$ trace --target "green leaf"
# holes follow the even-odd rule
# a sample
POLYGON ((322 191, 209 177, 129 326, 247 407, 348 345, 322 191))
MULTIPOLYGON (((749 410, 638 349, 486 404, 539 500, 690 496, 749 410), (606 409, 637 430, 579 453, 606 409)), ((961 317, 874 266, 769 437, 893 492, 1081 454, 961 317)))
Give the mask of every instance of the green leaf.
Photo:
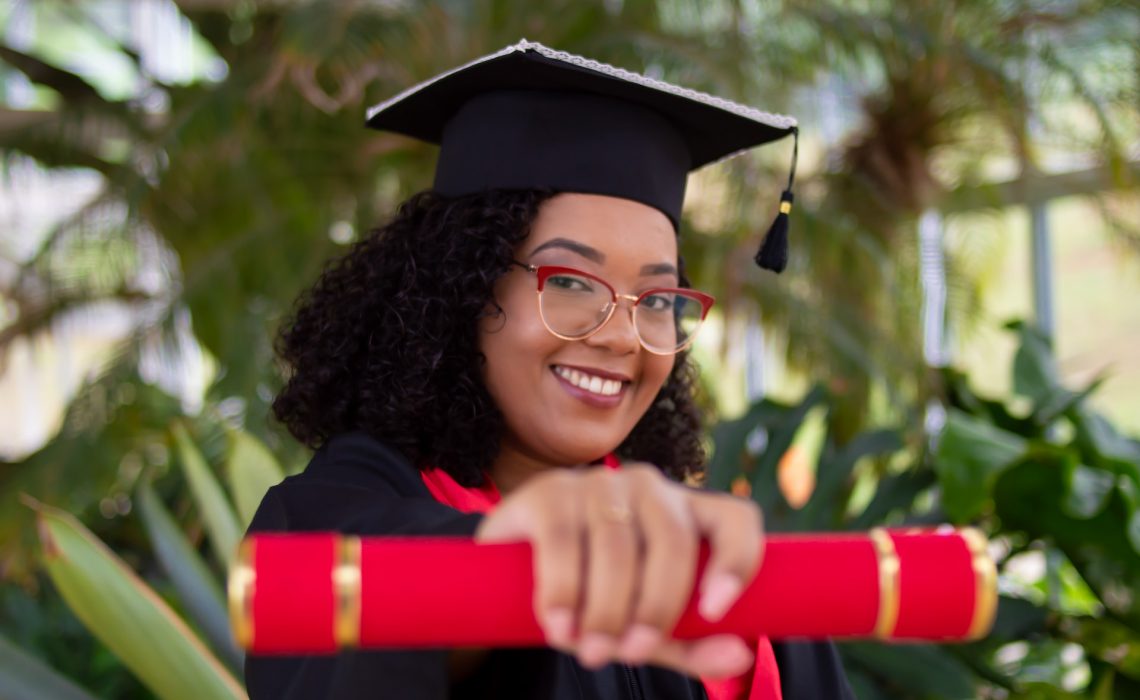
POLYGON ((233 431, 231 435, 231 449, 226 464, 226 474, 243 526, 247 528, 268 488, 281 482, 284 477, 284 473, 278 461, 264 444, 249 433, 242 431, 233 431))
POLYGON ((1023 640, 1031 636, 1040 634, 1045 631, 1049 613, 1048 609, 1022 598, 1002 595, 1000 599, 993 627, 987 639, 993 641, 1014 641, 1023 640))
POLYGON ((1074 409, 1095 392, 1107 380, 1107 375, 1102 374, 1089 383, 1081 392, 1073 392, 1063 389, 1056 391, 1038 402, 1031 419, 1038 425, 1042 427, 1048 427, 1060 416, 1074 409))
POLYGON ((795 517, 796 530, 832 530, 839 524, 836 519, 842 515, 845 508, 844 489, 856 464, 863 458, 890 453, 902 448, 902 440, 897 431, 889 429, 867 431, 858 435, 846 445, 837 450, 829 445, 822 455, 818 466, 816 486, 809 500, 795 517))
POLYGON ((1084 405, 1078 405, 1067 413, 1076 430, 1076 439, 1089 463, 1095 466, 1107 466, 1128 476, 1140 486, 1140 444, 1122 435, 1102 416, 1084 405))
POLYGON ((708 472, 708 487, 715 490, 726 491, 736 477, 742 473, 742 466, 749 457, 746 450, 748 436, 758 427, 771 425, 787 412, 787 407, 766 400, 751 405, 745 415, 737 419, 720 421, 712 430, 712 438, 714 449, 708 472))
POLYGON ((141 517, 157 559, 173 585, 186 612, 197 624, 215 651, 219 653, 230 668, 237 669, 241 667, 243 656, 232 635, 221 586, 197 552, 187 540, 148 482, 139 486, 137 500, 141 517))
POLYGON ((1039 330, 1025 322, 1017 321, 1006 326, 1020 335, 1020 346, 1015 356, 1013 368, 1013 389, 1015 393, 1031 398, 1036 402, 1046 401, 1055 396, 1067 391, 1061 384, 1052 349, 1048 339, 1039 330))
POLYGON ((851 688, 858 700, 892 700, 890 693, 870 675, 864 672, 862 668, 855 663, 845 664, 844 670, 851 688))
POLYGON ((241 686, 162 599, 130 570, 111 550, 67 512, 36 503, 37 519, 47 572, 69 606, 89 630, 98 638, 150 689, 163 700, 221 700, 247 697, 241 686))
POLYGON ((1032 539, 1047 539, 1059 547, 1102 600, 1106 586, 1130 588, 1140 583, 1140 558, 1134 537, 1128 534, 1136 509, 1127 501, 1122 488, 1112 489, 1103 508, 1090 518, 1075 517, 1067 511, 1068 485, 1072 483, 1072 472, 1080 465, 1072 451, 1054 450, 1033 452, 1008 468, 999 476, 993 488, 995 511, 1007 533, 1022 531, 1032 539))
POLYGON ((39 659, 21 650, 0 634, 0 698, 7 700, 96 700, 93 696, 39 659))
POLYGON ((1072 471, 1063 504, 1064 511, 1077 518, 1090 518, 1102 511, 1117 482, 1117 476, 1113 473, 1105 470, 1092 468, 1079 464, 1072 471))
POLYGON ((181 424, 174 423, 172 429, 181 463, 197 507, 209 537, 210 544, 217 560, 228 570, 234 559, 242 531, 232 508, 222 488, 205 460, 181 424))
POLYGON ((935 480, 933 472, 927 469, 911 469, 904 472, 887 476, 879 481, 874 497, 864 510, 849 523, 848 527, 855 530, 865 530, 883 523, 892 512, 901 509, 911 511, 913 503, 919 494, 933 485, 935 480))
POLYGON ((1134 510, 1129 517, 1126 530, 1126 536, 1134 551, 1140 553, 1140 510, 1134 510))
POLYGON ((944 433, 940 436, 936 454, 935 467, 942 489, 942 501, 945 512, 954 522, 968 522, 982 513, 989 500, 994 481, 1001 472, 1026 451, 1028 443, 1020 437, 997 428, 959 411, 950 409, 944 433))
POLYGON ((888 679, 897 692, 891 697, 907 697, 938 698, 948 700, 976 698, 975 676, 969 668, 944 648, 933 645, 909 644, 880 644, 861 642, 842 643, 840 648, 846 662, 853 661, 866 670, 881 678, 888 679))
POLYGON ((1108 670, 1096 684, 1091 696, 1093 700, 1113 700, 1113 682, 1115 675, 1115 671, 1108 670))

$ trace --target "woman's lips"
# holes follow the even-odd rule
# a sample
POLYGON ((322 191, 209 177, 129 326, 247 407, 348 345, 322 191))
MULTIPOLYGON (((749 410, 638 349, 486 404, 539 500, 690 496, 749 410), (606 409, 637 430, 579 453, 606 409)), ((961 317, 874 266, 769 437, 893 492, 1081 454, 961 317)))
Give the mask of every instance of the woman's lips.
POLYGON ((587 370, 559 365, 554 365, 550 369, 563 389, 572 396, 591 406, 599 408, 611 408, 620 404, 631 382, 610 378, 622 376, 607 372, 605 377, 600 373, 596 374, 587 370))

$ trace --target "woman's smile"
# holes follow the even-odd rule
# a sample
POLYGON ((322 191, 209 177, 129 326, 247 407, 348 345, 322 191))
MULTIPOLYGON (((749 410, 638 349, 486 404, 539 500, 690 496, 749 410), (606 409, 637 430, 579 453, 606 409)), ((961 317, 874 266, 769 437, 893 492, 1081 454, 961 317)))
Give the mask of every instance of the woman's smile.
POLYGON ((603 409, 612 408, 619 405, 632 381, 622 374, 577 366, 561 365, 551 365, 551 371, 568 394, 590 406, 603 409))

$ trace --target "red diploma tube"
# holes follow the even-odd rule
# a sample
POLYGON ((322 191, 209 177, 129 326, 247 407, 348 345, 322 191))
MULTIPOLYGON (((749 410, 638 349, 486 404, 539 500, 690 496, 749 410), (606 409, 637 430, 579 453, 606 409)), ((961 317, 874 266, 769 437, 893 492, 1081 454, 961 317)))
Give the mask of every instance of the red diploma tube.
MULTIPOLYGON (((409 538, 363 537, 323 534, 258 534, 244 540, 229 585, 230 613, 239 644, 255 654, 332 654, 343 648, 494 647, 543 645, 544 638, 532 610, 533 584, 529 544, 477 544, 467 538, 409 538)), ((698 614, 696 592, 673 632, 675 638, 688 639, 731 632, 747 638, 866 638, 951 641, 974 639, 988 633, 996 613, 996 569, 977 530, 944 528, 936 530, 874 531, 856 534, 769 535, 761 570, 722 620, 710 623, 698 614)))

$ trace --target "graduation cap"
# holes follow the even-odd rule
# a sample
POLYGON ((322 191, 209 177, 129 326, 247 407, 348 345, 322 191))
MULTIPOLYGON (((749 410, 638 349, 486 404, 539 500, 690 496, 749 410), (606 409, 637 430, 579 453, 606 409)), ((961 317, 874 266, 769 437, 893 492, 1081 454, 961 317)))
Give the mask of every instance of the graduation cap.
POLYGON ((777 217, 755 259, 759 266, 780 272, 787 264, 787 221, 793 200, 792 190, 798 146, 798 130, 795 118, 770 113, 524 40, 423 82, 368 110, 366 125, 441 145, 433 189, 447 196, 459 196, 496 188, 511 189, 542 187, 560 191, 610 195, 640 202, 661 210, 678 230, 688 172, 791 133, 795 140, 792 167, 777 217))

